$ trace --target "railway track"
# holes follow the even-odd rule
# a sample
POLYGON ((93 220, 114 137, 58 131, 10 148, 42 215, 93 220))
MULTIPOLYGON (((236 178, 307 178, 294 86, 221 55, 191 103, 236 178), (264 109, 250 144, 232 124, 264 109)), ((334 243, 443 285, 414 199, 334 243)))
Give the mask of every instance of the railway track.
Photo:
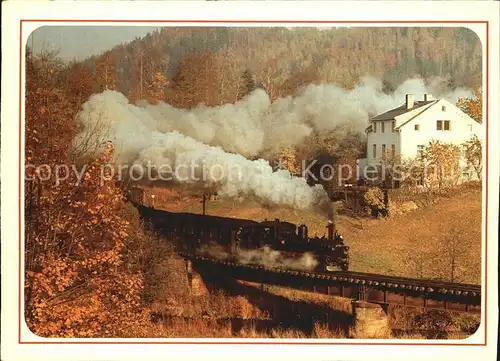
POLYGON ((445 309, 455 311, 480 312, 481 306, 481 285, 455 283, 437 280, 417 279, 351 271, 323 272, 288 269, 254 264, 243 264, 228 260, 217 259, 204 256, 181 253, 180 255, 191 262, 196 269, 205 273, 238 279, 278 285, 316 292, 325 294, 334 295, 381 304, 385 306, 393 304, 417 307, 445 309))
POLYGON ((335 273, 335 276, 349 278, 362 279, 373 284, 377 284, 386 285, 387 287, 400 288, 410 287, 413 289, 423 290, 424 287, 427 292, 435 292, 435 291, 446 294, 467 295, 474 297, 481 295, 481 285, 456 283, 446 281, 423 279, 415 279, 404 277, 385 275, 367 273, 348 271, 335 273))

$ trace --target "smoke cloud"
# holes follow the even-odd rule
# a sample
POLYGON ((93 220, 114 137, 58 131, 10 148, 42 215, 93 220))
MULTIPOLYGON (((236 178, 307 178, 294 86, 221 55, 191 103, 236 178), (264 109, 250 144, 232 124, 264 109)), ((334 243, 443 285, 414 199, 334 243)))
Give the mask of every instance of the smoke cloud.
POLYGON ((79 117, 82 127, 93 132, 81 132, 75 140, 75 145, 93 143, 97 145, 110 140, 115 144, 117 152, 116 157, 117 164, 137 165, 139 170, 149 167, 153 169, 161 179, 189 185, 196 188, 216 189, 220 197, 233 198, 252 198, 264 204, 289 207, 294 209, 319 211, 326 215, 332 214, 332 206, 328 196, 321 185, 310 187, 303 177, 294 177, 286 170, 273 171, 271 165, 263 159, 249 160, 239 154, 229 153, 218 147, 208 145, 175 131, 163 132, 158 131, 157 123, 147 110, 128 104, 127 100, 121 93, 107 91, 101 94, 95 95, 84 105, 79 117), (93 131, 102 127, 103 132, 93 131))
POLYGON ((331 214, 331 203, 327 194, 321 185, 309 186, 303 177, 292 177, 288 170, 280 170, 274 171, 269 163, 263 159, 255 160, 249 160, 238 154, 228 153, 218 147, 210 146, 183 135, 176 131, 165 133, 153 131, 150 146, 140 151, 135 163, 143 166, 151 163, 164 179, 170 175, 175 182, 189 184, 194 187, 216 189, 219 196, 229 198, 253 198, 263 203, 288 207, 300 210, 319 210, 326 215, 331 214), (170 170, 179 170, 171 174, 170 170))
MULTIPOLYGON (((294 96, 279 99, 272 103, 268 94, 262 89, 256 90, 238 102, 215 107, 199 106, 189 110, 175 108, 165 103, 152 105, 140 100, 136 106, 128 106, 128 100, 120 93, 107 91, 91 98, 85 106, 79 117, 83 124, 89 116, 90 123, 95 118, 104 114, 125 116, 130 115, 139 117, 145 127, 151 131, 156 130, 161 133, 176 131, 206 144, 218 146, 229 152, 241 154, 247 157, 255 157, 267 150, 282 146, 298 144, 313 131, 328 131, 347 124, 352 129, 362 131, 370 117, 401 105, 407 93, 418 95, 429 93, 454 103, 461 97, 473 96, 472 91, 460 88, 448 90, 443 79, 433 77, 427 86, 421 78, 410 79, 401 84, 392 94, 383 93, 381 81, 365 76, 353 90, 346 90, 330 84, 310 85, 302 89, 294 96)), ((120 127, 123 132, 131 131, 120 127)))
POLYGON ((455 104, 459 97, 472 96, 472 91, 459 88, 452 91, 448 90, 444 80, 440 78, 432 78, 427 87, 421 78, 410 79, 401 84, 392 94, 383 93, 381 81, 370 77, 363 77, 354 89, 346 90, 333 85, 310 85, 302 89, 294 96, 279 99, 272 103, 267 93, 261 89, 256 90, 235 104, 228 104, 217 107, 200 106, 190 110, 181 110, 164 103, 151 105, 144 101, 138 102, 138 106, 145 110, 155 121, 159 132, 167 132, 176 130, 203 143, 222 147, 226 151, 254 157, 269 149, 275 149, 280 146, 298 144, 313 131, 327 131, 348 124, 351 129, 363 131, 370 117, 403 104, 407 93, 412 93, 417 96, 430 93, 437 97, 442 97, 455 104))
POLYGON ((215 244, 211 245, 203 245, 198 252, 200 254, 207 255, 218 259, 225 260, 233 259, 237 262, 243 264, 255 264, 273 268, 281 267, 289 269, 306 270, 312 270, 316 268, 319 263, 311 253, 304 253, 298 258, 293 258, 287 257, 282 253, 265 246, 261 248, 252 250, 244 249, 239 249, 234 256, 227 252, 222 246, 215 244))
POLYGON ((265 90, 257 89, 239 102, 215 107, 199 106, 191 110, 176 109, 165 103, 151 105, 141 101, 136 105, 130 104, 123 94, 113 91, 106 91, 92 96, 84 105, 77 118, 82 130, 74 140, 75 148, 90 151, 106 141, 113 141, 116 150, 115 159, 118 164, 134 164, 140 167, 152 166, 158 174, 180 183, 186 183, 195 187, 216 189, 219 195, 227 197, 250 197, 270 205, 286 206, 297 209, 319 209, 326 215, 331 215, 331 203, 322 186, 309 187, 302 177, 292 177, 287 170, 274 171, 266 160, 250 160, 244 157, 253 157, 280 146, 298 144, 314 131, 351 128, 362 130, 371 116, 401 105, 407 93, 421 94, 430 92, 454 102, 461 96, 472 96, 472 92, 462 89, 447 92, 441 80, 435 79, 426 87, 422 79, 407 80, 391 94, 382 93, 382 82, 365 76, 353 90, 345 90, 333 85, 310 85, 302 89, 295 95, 272 102, 265 90))

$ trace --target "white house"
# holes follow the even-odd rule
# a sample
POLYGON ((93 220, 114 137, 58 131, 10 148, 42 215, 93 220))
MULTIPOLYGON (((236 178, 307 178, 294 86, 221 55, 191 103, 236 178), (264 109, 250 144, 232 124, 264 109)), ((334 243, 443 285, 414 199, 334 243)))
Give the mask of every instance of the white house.
POLYGON ((359 159, 357 178, 364 178, 365 169, 374 169, 374 166, 380 165, 382 154, 400 155, 403 159, 415 158, 424 147, 434 140, 460 145, 476 134, 482 140, 482 124, 473 119, 453 104, 443 99, 433 99, 432 95, 428 94, 423 95, 423 100, 416 101, 413 94, 407 94, 405 104, 370 119, 370 123, 366 129, 367 137, 367 158, 359 159))

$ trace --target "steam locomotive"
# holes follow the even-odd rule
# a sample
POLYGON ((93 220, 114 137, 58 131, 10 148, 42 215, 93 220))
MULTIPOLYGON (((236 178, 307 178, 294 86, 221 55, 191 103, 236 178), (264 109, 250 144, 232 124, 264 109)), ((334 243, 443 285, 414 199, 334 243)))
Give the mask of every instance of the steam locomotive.
POLYGON ((292 258, 297 258, 309 252, 318 262, 316 269, 322 271, 348 270, 349 266, 348 246, 344 242, 343 238, 336 230, 332 221, 328 221, 328 237, 309 237, 307 225, 297 226, 291 223, 278 220, 258 222, 257 221, 188 213, 175 213, 142 206, 135 204, 143 218, 151 222, 158 231, 176 241, 174 242, 183 252, 195 253, 204 247, 215 244, 231 255, 236 255, 239 250, 255 250, 268 247, 292 258))

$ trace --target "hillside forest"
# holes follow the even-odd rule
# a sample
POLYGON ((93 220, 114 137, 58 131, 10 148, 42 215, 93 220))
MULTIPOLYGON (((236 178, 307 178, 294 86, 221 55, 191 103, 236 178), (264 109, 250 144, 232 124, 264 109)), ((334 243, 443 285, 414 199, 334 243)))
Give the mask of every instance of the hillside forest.
MULTIPOLYGON (((274 99, 292 94, 301 86, 311 83, 324 83, 335 84, 346 89, 352 88, 362 76, 371 76, 382 80, 386 91, 391 91, 405 80, 415 76, 430 79, 435 76, 446 79, 448 88, 462 87, 475 89, 481 86, 481 42, 473 32, 465 28, 403 28, 334 28, 321 31, 315 28, 229 28, 223 27, 201 28, 166 27, 126 44, 119 45, 100 55, 90 57, 81 63, 72 64, 96 75, 96 83, 91 89, 95 92, 105 89, 116 89, 126 95, 133 101, 139 98, 153 98, 162 83, 170 85, 158 100, 165 100, 176 107, 189 108, 202 102, 210 106, 238 100, 255 86, 263 87, 274 99)), ((84 88, 89 91, 90 83, 84 88)))

